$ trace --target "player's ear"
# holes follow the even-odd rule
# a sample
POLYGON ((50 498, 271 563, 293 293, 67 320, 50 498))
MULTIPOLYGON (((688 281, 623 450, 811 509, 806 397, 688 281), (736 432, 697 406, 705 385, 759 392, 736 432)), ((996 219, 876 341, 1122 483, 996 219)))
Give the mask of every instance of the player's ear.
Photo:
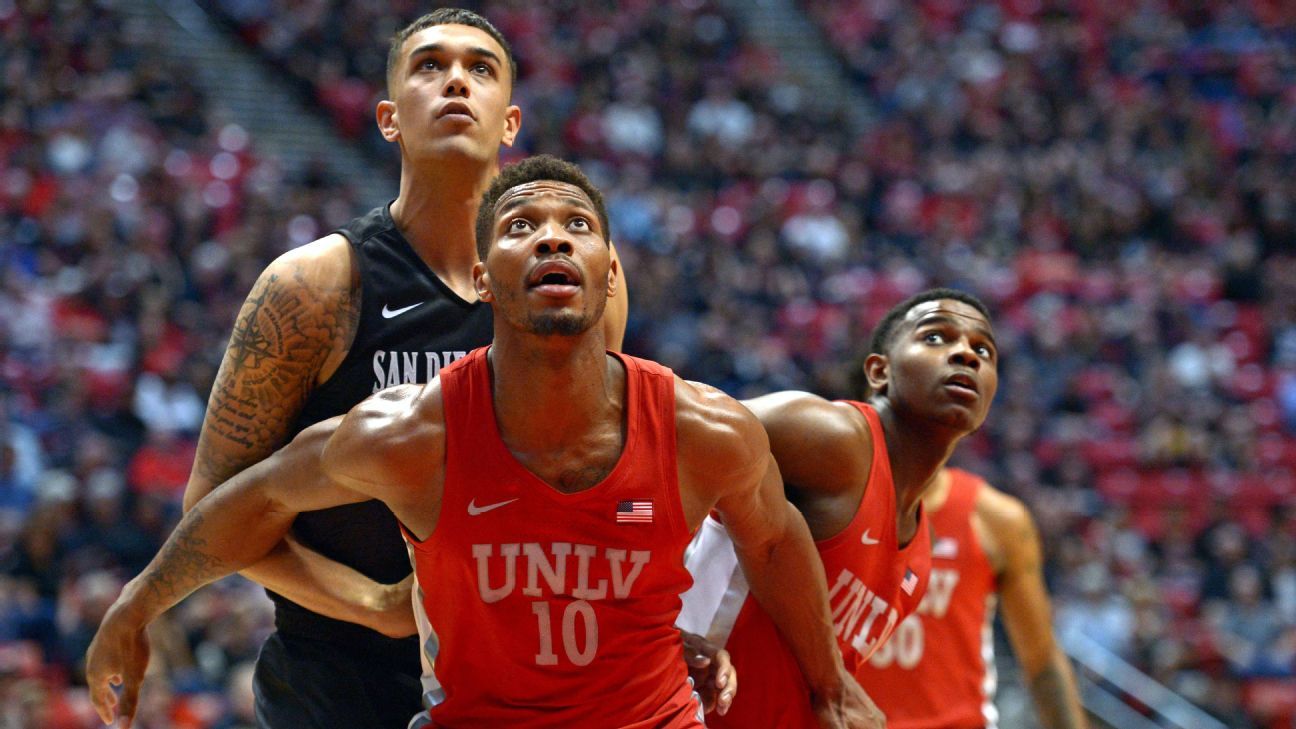
POLYGON ((489 276, 484 263, 479 261, 473 265, 472 273, 475 290, 479 298, 483 301, 489 302, 493 300, 493 294, 491 293, 489 276))
MULTIPOLYGON (((607 298, 614 298, 618 288, 620 278, 619 261, 614 252, 611 256, 608 273, 607 288, 607 298)), ((609 247, 611 250, 611 245, 609 242, 609 247)))
POLYGON ((869 391, 873 393, 885 394, 889 378, 889 359, 884 355, 872 353, 865 358, 863 365, 863 372, 869 387, 869 391))
POLYGON ((520 130, 522 114, 520 107, 515 105, 511 105, 506 109, 504 121, 505 127, 501 142, 508 147, 512 147, 515 140, 520 130))
POLYGON ((399 140, 400 133, 395 102, 388 100, 383 100, 378 103, 375 111, 377 124, 384 139, 388 142, 395 142, 399 140))

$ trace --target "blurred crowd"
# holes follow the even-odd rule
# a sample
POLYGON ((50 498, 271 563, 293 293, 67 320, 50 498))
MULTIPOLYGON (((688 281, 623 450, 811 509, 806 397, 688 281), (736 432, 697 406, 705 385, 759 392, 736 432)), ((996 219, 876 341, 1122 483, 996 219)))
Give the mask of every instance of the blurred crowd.
MULTIPOLYGON (((633 297, 626 349, 741 396, 794 387, 845 397, 870 326, 898 299, 934 284, 966 288, 991 303, 1003 360, 999 398, 987 426, 959 451, 958 462, 1026 500, 1042 525, 1060 633, 1101 644, 1234 727, 1291 727, 1296 700, 1296 184, 1296 20, 1285 2, 1146 2, 803 0, 800 5, 869 107, 826 116, 796 84, 801 71, 744 33, 741 20, 714 0, 633 0, 606 7, 576 2, 471 2, 511 39, 523 72, 514 97, 524 111, 523 135, 510 157, 547 151, 580 162, 604 189, 633 297)), ((101 3, 0 2, 0 708, 0 726, 77 728, 94 722, 80 680, 82 654, 108 602, 154 553, 176 518, 207 394, 237 307, 266 261, 362 212, 350 187, 316 166, 289 174, 152 44, 145 29, 101 3)), ((421 3, 219 0, 213 8, 226 29, 391 171, 396 155, 373 132, 372 105, 383 93, 387 37, 427 8, 421 3)), ((268 602, 237 577, 198 593, 156 627, 156 675, 142 708, 139 727, 249 727, 249 662, 270 626, 268 602)))

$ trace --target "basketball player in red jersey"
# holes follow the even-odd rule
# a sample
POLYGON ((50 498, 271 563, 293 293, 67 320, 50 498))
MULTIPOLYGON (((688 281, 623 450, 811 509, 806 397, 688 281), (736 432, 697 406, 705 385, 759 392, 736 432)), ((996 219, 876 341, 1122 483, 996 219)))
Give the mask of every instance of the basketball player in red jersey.
MULTIPOLYGON (((929 530, 920 500, 960 439, 983 423, 997 387, 997 353, 987 310, 976 297, 950 289, 934 289, 912 297, 891 310, 876 328, 863 369, 874 394, 865 402, 831 402, 807 393, 777 393, 744 402, 766 426, 774 456, 785 479, 787 498, 804 513, 827 573, 833 628, 847 668, 855 674, 921 601, 930 569, 929 530)), ((807 687, 798 677, 786 645, 759 604, 747 598, 744 575, 735 559, 725 525, 708 519, 688 559, 697 584, 686 596, 680 626, 727 647, 743 687, 726 716, 710 719, 713 727, 811 727, 807 687)), ((879 711, 875 726, 886 724, 879 711)))
MULTIPOLYGON (((491 307, 477 298, 471 274, 477 258, 474 230, 478 200, 497 173, 501 146, 513 145, 523 114, 510 100, 518 69, 507 40, 485 18, 464 10, 442 7, 397 32, 388 51, 388 98, 378 103, 375 116, 382 135, 400 149, 401 171, 398 197, 319 239, 282 255, 264 270, 242 307, 212 390, 184 503, 188 509, 220 483, 271 454, 312 424, 346 412, 377 390, 390 385, 428 382, 444 366, 491 341, 491 307)), ((374 501, 302 514, 280 547, 242 573, 268 588, 275 605, 275 631, 261 648, 254 677, 258 722, 273 729, 353 729, 358 726, 403 727, 421 707, 419 647, 415 632, 409 585, 410 563, 394 518, 384 505, 374 501)), ((624 285, 609 303, 602 325, 608 346, 618 350, 627 318, 624 285)))
POLYGON ((505 170, 483 197, 477 228, 483 261, 474 268, 475 290, 495 310, 493 343, 444 369, 431 384, 384 389, 347 414, 310 427, 285 448, 215 490, 188 513, 159 554, 109 610, 87 656, 87 679, 101 718, 131 717, 148 656, 144 627, 194 588, 261 558, 285 534, 297 512, 378 498, 394 511, 413 555, 420 583, 437 586, 435 599, 422 600, 439 688, 430 721, 436 727, 623 727, 667 729, 701 727, 701 714, 686 677, 675 619, 690 579, 682 558, 691 533, 713 508, 725 519, 752 590, 782 632, 807 679, 815 714, 824 727, 865 727, 866 698, 845 668, 832 638, 825 585, 804 520, 786 501, 764 430, 748 410, 716 390, 680 380, 658 364, 608 353, 599 323, 619 274, 606 242, 606 215, 600 193, 571 165, 542 156, 505 170))
POLYGON ((996 601, 1002 605, 1005 626, 1017 657, 1022 664, 1042 725, 1048 729, 1084 729, 1087 725, 1079 700, 1070 663, 1057 644, 1052 630, 1050 604, 1043 580, 1039 536, 1027 508, 1018 500, 997 490, 972 473, 946 467, 922 502, 932 526, 932 570, 927 592, 916 613, 901 622, 892 638, 869 659, 869 665, 856 674, 861 684, 887 715, 890 729, 995 729, 999 715, 993 703, 996 682, 992 627, 996 601))

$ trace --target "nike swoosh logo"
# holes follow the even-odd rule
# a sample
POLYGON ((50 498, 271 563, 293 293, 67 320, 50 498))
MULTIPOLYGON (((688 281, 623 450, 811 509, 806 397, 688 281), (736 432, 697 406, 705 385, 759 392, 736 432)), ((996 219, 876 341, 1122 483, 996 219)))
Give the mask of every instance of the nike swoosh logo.
POLYGON ((518 498, 514 498, 508 500, 479 507, 475 505, 475 499, 471 500, 467 508, 469 516, 476 516, 499 508, 512 503, 518 500, 518 498))
POLYGON ((389 305, 384 305, 381 313, 384 318, 388 319, 396 317, 426 303, 427 302, 419 302, 414 304, 394 310, 389 308, 389 305))
POLYGON ((879 540, 875 538, 871 538, 869 535, 870 530, 867 528, 861 537, 861 543, 865 545, 874 545, 879 544, 879 540))

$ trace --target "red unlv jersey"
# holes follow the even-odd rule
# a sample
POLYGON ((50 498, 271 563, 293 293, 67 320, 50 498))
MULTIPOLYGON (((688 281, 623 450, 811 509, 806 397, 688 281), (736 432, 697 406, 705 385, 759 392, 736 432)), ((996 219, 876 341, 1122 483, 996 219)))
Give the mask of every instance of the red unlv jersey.
MULTIPOLYGON (((916 609, 926 588, 930 563, 929 526, 920 508, 916 536, 902 549, 895 534, 897 509, 894 484, 882 426, 875 411, 867 404, 851 402, 867 418, 873 441, 872 466, 861 503, 848 526, 835 536, 815 543, 826 571, 832 619, 846 667, 854 673, 885 642, 902 620, 916 609)), ((740 689, 728 714, 708 717, 708 727, 747 729, 758 727, 798 728, 819 726, 811 709, 809 690, 792 653, 769 617, 750 596, 729 538, 720 524, 708 517, 686 559, 696 584, 685 596, 679 626, 727 647, 740 680, 740 689)))
POLYGON ((903 621, 889 643, 871 657, 869 667, 858 674, 861 685, 884 712, 892 729, 992 729, 997 726, 998 713, 992 702, 996 684, 992 624, 997 591, 995 573, 972 527, 976 498, 984 483, 978 476, 956 469, 949 469, 950 486, 947 498, 938 510, 929 514, 933 530, 932 571, 928 590, 916 614, 903 621))
POLYGON ((668 368, 626 356, 618 357, 626 369, 626 436, 623 451, 612 472, 600 484, 576 493, 561 493, 523 467, 502 442, 494 413, 486 348, 476 350, 440 373, 446 428, 445 482, 439 519, 432 534, 421 543, 406 532, 420 589, 424 648, 435 675, 424 677, 432 725, 441 728, 511 727, 677 729, 702 727, 701 709, 687 680, 682 645, 675 623, 682 593, 692 584, 682 560, 690 536, 682 511, 677 477, 674 378, 668 368))

